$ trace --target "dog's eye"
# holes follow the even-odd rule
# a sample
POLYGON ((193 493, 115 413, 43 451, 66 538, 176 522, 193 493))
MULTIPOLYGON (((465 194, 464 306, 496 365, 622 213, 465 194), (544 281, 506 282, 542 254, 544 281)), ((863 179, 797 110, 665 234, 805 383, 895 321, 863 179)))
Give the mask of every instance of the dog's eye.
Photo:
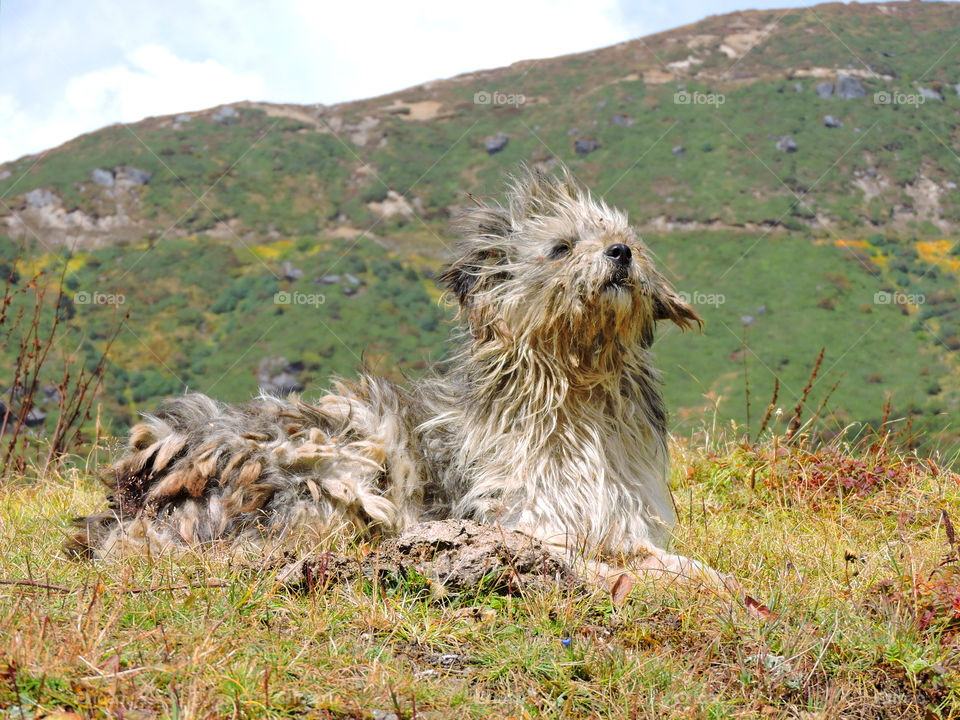
POLYGON ((554 246, 550 253, 550 259, 559 259, 567 255, 571 252, 572 248, 571 244, 568 242, 563 242, 554 246))

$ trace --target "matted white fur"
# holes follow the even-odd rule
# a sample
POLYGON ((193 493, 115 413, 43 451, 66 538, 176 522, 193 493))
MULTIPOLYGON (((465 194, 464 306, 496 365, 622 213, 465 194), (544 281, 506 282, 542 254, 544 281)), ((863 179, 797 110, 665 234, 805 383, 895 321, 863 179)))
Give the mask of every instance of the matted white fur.
POLYGON ((107 472, 112 491, 110 510, 83 519, 72 550, 102 557, 135 547, 159 552, 172 546, 243 545, 320 535, 342 528, 362 534, 396 533, 418 521, 451 517, 469 518, 533 534, 558 552, 589 559, 595 569, 626 566, 689 577, 714 574, 702 565, 666 552, 675 514, 669 489, 666 419, 650 348, 657 320, 670 320, 685 329, 701 322, 695 311, 670 288, 626 215, 591 197, 566 171, 555 177, 525 170, 511 184, 506 205, 479 203, 460 217, 457 258, 441 278, 459 305, 461 325, 454 356, 425 380, 402 387, 364 373, 357 382, 336 382, 333 392, 312 403, 263 395, 244 406, 228 406, 196 394, 173 399, 131 431, 130 450, 107 472))

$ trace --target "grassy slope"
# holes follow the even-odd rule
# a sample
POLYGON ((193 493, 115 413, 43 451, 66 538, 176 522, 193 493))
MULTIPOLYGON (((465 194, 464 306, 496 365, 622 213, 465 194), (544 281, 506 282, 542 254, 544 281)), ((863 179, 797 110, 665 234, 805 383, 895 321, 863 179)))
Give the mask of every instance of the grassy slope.
POLYGON ((381 588, 350 585, 302 595, 278 586, 273 573, 256 572, 256 565, 201 557, 115 565, 77 565, 57 553, 69 517, 97 506, 100 491, 87 473, 12 484, 0 491, 0 578, 36 581, 69 588, 68 592, 0 585, 0 636, 7 639, 0 653, 0 705, 42 709, 64 708, 84 716, 253 717, 370 717, 375 710, 394 711, 407 718, 460 717, 769 718, 954 717, 959 696, 956 584, 937 596, 936 580, 958 577, 957 560, 937 569, 949 549, 941 511, 960 518, 957 478, 868 453, 866 460, 893 479, 864 493, 836 495, 836 457, 782 452, 772 468, 773 448, 768 444, 745 450, 735 445, 676 449, 674 481, 681 522, 674 541, 679 549, 736 576, 756 604, 639 582, 623 605, 615 605, 606 593, 573 588, 512 596, 455 597, 435 602, 419 580, 381 588), (812 485, 826 478, 827 486, 815 493, 812 485), (162 589, 187 584, 195 589, 162 589))

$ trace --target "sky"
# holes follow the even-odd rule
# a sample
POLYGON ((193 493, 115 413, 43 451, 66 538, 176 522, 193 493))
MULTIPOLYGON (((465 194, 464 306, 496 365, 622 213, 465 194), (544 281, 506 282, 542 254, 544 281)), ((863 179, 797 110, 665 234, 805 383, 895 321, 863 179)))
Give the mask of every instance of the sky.
POLYGON ((519 60, 550 57, 602 47, 735 10, 813 5, 801 0, 767 0, 760 6, 738 0, 690 0, 672 3, 619 0, 490 0, 475 4, 461 4, 447 0, 350 2, 311 2, 301 0, 0 0, 0 163, 54 147, 74 137, 117 122, 133 122, 149 116, 191 111, 242 100, 328 104, 374 96, 461 73, 506 65, 519 60))

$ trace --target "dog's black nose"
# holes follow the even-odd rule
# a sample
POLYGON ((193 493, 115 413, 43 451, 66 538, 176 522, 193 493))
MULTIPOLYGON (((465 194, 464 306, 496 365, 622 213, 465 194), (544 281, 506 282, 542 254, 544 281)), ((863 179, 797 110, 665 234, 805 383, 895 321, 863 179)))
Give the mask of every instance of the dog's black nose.
POLYGON ((611 258, 618 264, 624 266, 630 263, 631 259, 631 249, 625 244, 619 242, 608 247, 605 251, 605 255, 611 258))

